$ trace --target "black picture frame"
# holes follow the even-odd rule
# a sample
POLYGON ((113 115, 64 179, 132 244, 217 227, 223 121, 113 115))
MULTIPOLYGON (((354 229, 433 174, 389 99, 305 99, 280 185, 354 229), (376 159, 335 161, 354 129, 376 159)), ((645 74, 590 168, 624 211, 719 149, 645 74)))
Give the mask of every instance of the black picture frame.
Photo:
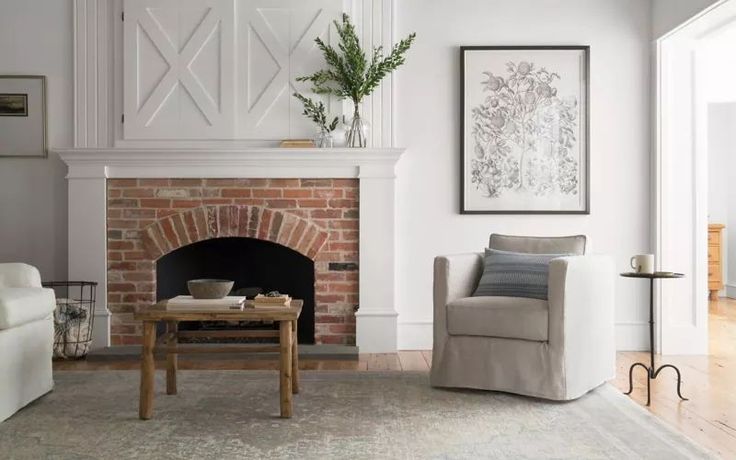
POLYGON ((591 206, 590 187, 590 45, 550 45, 534 46, 463 46, 459 47, 460 55, 460 181, 460 189, 459 204, 460 214, 474 215, 501 214, 537 214, 541 215, 550 214, 589 215, 591 206), (585 182, 581 189, 585 192, 584 208, 577 210, 476 210, 466 209, 466 121, 466 53, 470 51, 534 51, 557 50, 583 51, 583 67, 585 87, 582 92, 585 96, 585 102, 582 108, 585 118, 585 123, 580 128, 586 139, 582 145, 584 151, 585 166, 582 172, 585 182))

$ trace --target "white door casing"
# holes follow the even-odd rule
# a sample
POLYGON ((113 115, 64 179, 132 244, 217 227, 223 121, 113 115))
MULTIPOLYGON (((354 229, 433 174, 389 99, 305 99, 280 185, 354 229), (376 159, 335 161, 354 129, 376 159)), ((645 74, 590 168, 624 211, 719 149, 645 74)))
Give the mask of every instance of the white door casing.
POLYGON ((663 280, 657 291, 656 305, 658 338, 656 350, 663 354, 708 354, 708 308, 707 269, 708 178, 707 114, 702 71, 699 66, 700 42, 725 25, 736 21, 736 1, 730 0, 716 3, 692 19, 656 41, 656 75, 654 194, 655 213, 653 222, 658 269, 684 272, 686 276, 683 280, 663 280))

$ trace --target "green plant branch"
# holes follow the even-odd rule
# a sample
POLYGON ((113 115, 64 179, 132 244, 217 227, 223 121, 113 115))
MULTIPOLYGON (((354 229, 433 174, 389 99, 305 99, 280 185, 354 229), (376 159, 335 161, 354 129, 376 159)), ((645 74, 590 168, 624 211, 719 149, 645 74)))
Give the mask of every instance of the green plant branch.
POLYGON ((372 93, 386 76, 404 63, 406 55, 417 35, 413 33, 394 45, 390 53, 384 57, 382 47, 373 48, 369 61, 361 45, 357 32, 348 15, 343 13, 341 22, 333 21, 339 38, 337 49, 327 44, 318 37, 314 41, 323 54, 327 68, 318 71, 310 75, 297 78, 297 82, 311 82, 312 90, 315 94, 333 95, 341 99, 350 99, 356 108, 364 98, 372 93))
POLYGON ((338 117, 335 117, 328 125, 326 110, 324 105, 321 101, 316 103, 311 99, 296 92, 292 95, 303 103, 304 109, 303 114, 317 124, 321 130, 328 132, 333 132, 338 123, 338 117))

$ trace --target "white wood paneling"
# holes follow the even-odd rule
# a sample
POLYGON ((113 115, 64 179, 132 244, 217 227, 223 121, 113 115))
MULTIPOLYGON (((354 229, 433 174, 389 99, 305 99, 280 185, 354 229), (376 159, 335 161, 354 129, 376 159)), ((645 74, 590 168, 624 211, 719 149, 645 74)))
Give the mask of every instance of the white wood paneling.
POLYGON ((124 46, 123 56, 124 74, 124 108, 125 112, 124 135, 126 139, 194 139, 233 138, 234 118, 233 73, 234 13, 232 0, 125 0, 124 46))
POLYGON ((104 147, 112 145, 112 136, 114 132, 112 120, 112 75, 111 71, 113 52, 113 1, 103 2, 96 0, 75 0, 73 4, 74 30, 74 75, 75 87, 74 110, 75 115, 74 142, 75 147, 104 147))

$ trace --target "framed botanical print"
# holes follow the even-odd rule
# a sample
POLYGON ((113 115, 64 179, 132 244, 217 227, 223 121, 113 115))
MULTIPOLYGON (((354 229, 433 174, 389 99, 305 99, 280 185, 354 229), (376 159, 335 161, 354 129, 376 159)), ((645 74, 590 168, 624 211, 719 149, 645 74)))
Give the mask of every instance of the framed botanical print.
POLYGON ((589 214, 589 58, 589 46, 464 46, 461 51, 461 214, 589 214))
POLYGON ((46 132, 46 80, 44 76, 8 75, 0 75, 0 157, 47 157, 46 132))

